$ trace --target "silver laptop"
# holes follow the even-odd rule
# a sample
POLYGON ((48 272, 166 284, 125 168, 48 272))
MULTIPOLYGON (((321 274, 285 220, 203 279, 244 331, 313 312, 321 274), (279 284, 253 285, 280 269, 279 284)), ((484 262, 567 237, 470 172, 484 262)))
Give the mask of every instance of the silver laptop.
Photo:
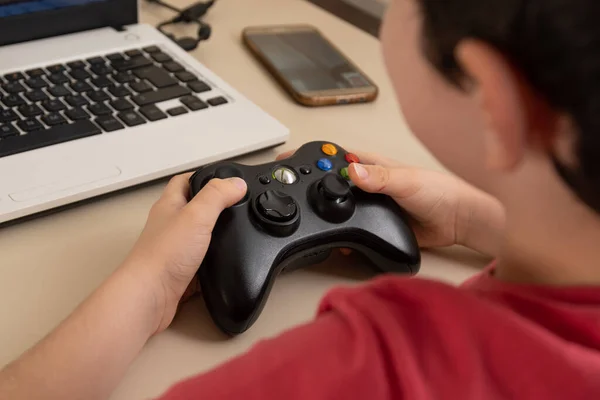
POLYGON ((9 222, 195 168, 208 163, 277 145, 286 141, 289 134, 286 128, 237 92, 220 78, 152 27, 138 23, 137 0, 0 0, 0 223, 9 222))

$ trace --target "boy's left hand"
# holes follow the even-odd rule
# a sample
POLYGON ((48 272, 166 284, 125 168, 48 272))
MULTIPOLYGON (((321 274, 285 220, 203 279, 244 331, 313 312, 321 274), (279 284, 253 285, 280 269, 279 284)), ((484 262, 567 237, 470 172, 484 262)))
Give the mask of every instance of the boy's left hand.
POLYGON ((168 327, 174 316, 180 301, 203 260, 209 245, 214 226, 221 212, 239 201, 245 195, 247 188, 245 182, 238 178, 211 180, 188 204, 189 182, 190 174, 175 176, 169 183, 161 197, 152 207, 145 228, 124 265, 125 268, 133 268, 140 278, 140 284, 148 285, 156 299, 157 317, 157 333, 168 327))

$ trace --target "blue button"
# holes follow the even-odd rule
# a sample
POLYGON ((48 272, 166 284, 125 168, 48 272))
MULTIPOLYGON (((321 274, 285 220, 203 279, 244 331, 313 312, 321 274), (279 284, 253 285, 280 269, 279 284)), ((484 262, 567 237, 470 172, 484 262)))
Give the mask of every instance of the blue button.
POLYGON ((325 158, 323 158, 317 161, 317 167, 323 171, 329 171, 333 168, 333 164, 332 163, 329 159, 325 158))

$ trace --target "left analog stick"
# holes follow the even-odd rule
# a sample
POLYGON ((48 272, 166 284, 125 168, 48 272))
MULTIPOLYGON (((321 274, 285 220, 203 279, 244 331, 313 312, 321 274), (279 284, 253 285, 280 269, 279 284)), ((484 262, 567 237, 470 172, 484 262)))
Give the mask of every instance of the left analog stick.
MULTIPOLYGON (((229 166, 225 165, 220 167, 216 169, 213 175, 206 178, 202 185, 203 188, 211 179, 227 179, 236 177, 242 179, 243 179, 243 175, 241 171, 237 168, 233 166, 229 166)), ((246 202, 249 198, 249 188, 244 197, 236 205, 240 205, 246 202)))
POLYGON ((242 178, 243 176, 242 172, 237 168, 232 166, 221 166, 215 170, 214 177, 215 178, 221 179, 225 179, 229 178, 236 177, 242 178))

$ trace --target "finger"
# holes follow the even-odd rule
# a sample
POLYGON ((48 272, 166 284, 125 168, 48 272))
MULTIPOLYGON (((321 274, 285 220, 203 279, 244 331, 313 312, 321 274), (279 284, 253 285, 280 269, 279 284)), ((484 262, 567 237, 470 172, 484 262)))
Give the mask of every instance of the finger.
POLYGON ((352 250, 347 248, 341 248, 339 249, 341 254, 345 256, 349 256, 352 252, 352 250))
POLYGON ((276 158, 276 161, 280 161, 288 158, 295 154, 296 150, 296 149, 279 154, 276 158))
POLYGON ((421 181, 415 175, 417 170, 410 168, 390 168, 379 165, 365 165, 354 163, 349 168, 349 175, 352 181, 361 189, 370 193, 378 193, 397 198, 405 198, 414 194, 420 190, 421 186, 421 181))
POLYGON ((355 154, 359 159, 361 164, 375 165, 379 165, 387 167, 398 167, 403 166, 403 164, 395 160, 373 153, 357 151, 350 151, 350 153, 355 154))
MULTIPOLYGON (((349 150, 350 153, 357 155, 360 160, 362 164, 380 165, 390 167, 398 167, 403 166, 403 164, 395 160, 372 153, 364 152, 349 150)), ((276 157, 276 161, 280 161, 288 158, 294 155, 297 150, 298 149, 294 149, 280 154, 276 157)))
POLYGON ((189 194, 189 180, 194 173, 185 173, 173 177, 166 186, 161 197, 183 197, 187 201, 189 194))
POLYGON ((169 181, 159 199, 156 201, 151 210, 151 214, 154 218, 158 217, 162 220, 171 216, 176 212, 182 209, 188 202, 189 183, 188 182, 191 175, 190 173, 187 174, 177 175, 169 181))
POLYGON ((194 276, 185 291, 181 298, 180 303, 184 303, 192 298, 199 293, 200 293, 200 287, 199 282, 197 276, 194 276))
POLYGON ((190 201, 186 207, 186 211, 190 213, 192 221, 196 224, 212 231, 212 229, 222 211, 240 201, 244 196, 247 190, 247 186, 244 180, 236 177, 237 178, 219 179, 213 179, 190 201))

